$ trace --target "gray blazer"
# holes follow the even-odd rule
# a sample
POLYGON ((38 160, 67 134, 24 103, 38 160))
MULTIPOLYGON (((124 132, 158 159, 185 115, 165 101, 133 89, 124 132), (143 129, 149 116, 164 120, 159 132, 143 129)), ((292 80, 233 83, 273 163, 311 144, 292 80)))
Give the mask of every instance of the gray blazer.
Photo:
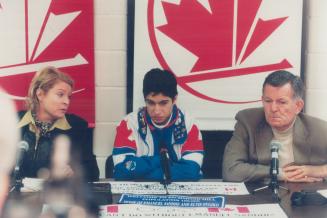
MULTIPOLYGON (((269 177, 271 154, 269 144, 273 137, 272 129, 265 119, 263 108, 253 108, 239 111, 235 118, 237 122, 235 125, 235 129, 232 137, 226 146, 223 161, 223 179, 226 181, 253 181, 263 179, 269 177)), ((301 113, 297 117, 294 125, 293 136, 293 150, 295 162, 297 164, 321 165, 327 163, 327 122, 321 120, 301 113)))

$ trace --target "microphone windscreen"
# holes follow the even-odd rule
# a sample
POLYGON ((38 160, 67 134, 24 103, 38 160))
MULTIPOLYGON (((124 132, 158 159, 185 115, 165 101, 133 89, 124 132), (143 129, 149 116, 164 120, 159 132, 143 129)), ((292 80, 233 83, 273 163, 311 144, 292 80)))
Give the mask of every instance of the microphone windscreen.
POLYGON ((18 148, 24 150, 24 151, 28 151, 29 149, 29 144, 25 141, 20 141, 18 144, 18 148))
POLYGON ((273 150, 273 149, 278 151, 280 149, 281 145, 281 143, 280 142, 276 140, 272 140, 270 143, 270 149, 273 150))

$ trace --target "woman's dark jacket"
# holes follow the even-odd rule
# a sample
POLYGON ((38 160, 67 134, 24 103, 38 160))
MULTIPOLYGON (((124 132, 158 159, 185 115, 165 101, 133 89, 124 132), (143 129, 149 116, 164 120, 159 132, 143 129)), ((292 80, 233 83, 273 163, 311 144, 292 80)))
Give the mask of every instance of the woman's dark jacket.
MULTIPOLYGON (((88 127, 87 122, 78 116, 71 114, 66 114, 65 117, 69 124, 72 128, 65 130, 55 128, 47 133, 45 136, 41 136, 36 147, 36 134, 29 129, 29 124, 21 127, 21 139, 25 141, 29 144, 29 149, 23 160, 21 168, 21 173, 22 177, 37 177, 37 172, 42 168, 49 168, 51 155, 53 147, 53 140, 58 135, 63 134, 69 137, 71 141, 71 149, 72 159, 79 164, 86 181, 95 181, 99 179, 99 171, 95 156, 93 153, 92 142, 92 131, 88 127)), ((27 111, 21 111, 18 118, 22 119, 27 111)))

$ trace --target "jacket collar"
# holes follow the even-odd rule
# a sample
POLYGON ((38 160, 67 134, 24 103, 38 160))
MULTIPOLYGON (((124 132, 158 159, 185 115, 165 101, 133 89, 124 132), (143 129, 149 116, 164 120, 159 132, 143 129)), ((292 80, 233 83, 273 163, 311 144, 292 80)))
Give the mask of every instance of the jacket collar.
POLYGON ((293 141, 294 147, 293 145, 294 161, 299 164, 304 163, 308 163, 311 151, 311 147, 308 143, 308 137, 309 133, 306 127, 301 118, 300 114, 296 119, 294 126, 293 141))
MULTIPOLYGON (((36 132, 35 130, 36 130, 35 122, 31 113, 31 111, 27 111, 19 122, 18 124, 18 128, 20 128, 24 126, 29 125, 31 131, 36 132)), ((68 122, 65 116, 61 118, 55 121, 55 122, 52 126, 50 130, 50 131, 56 128, 63 130, 67 130, 72 128, 68 122)))
MULTIPOLYGON (((293 129, 293 145, 294 161, 297 163, 304 163, 309 161, 308 159, 310 156, 311 151, 310 146, 308 146, 307 140, 308 132, 299 114, 296 118, 293 129), (302 154, 308 154, 305 156, 302 154)), ((269 144, 273 138, 273 134, 272 129, 266 121, 265 118, 260 124, 256 130, 255 138, 256 142, 255 141, 257 154, 259 160, 258 161, 262 163, 266 160, 270 160, 271 154, 269 144)))
POLYGON ((266 163, 267 160, 270 160, 271 156, 270 149, 269 145, 273 137, 273 133, 271 128, 264 118, 263 120, 258 126, 256 130, 255 139, 256 150, 258 159, 258 162, 261 163, 269 164, 268 162, 266 163))
MULTIPOLYGON (((174 105, 171 119, 161 130, 172 128, 174 139, 176 144, 180 144, 184 143, 187 137, 187 132, 184 115, 181 111, 176 105, 174 105)), ((148 130, 147 131, 148 127, 150 131, 154 131, 158 127, 155 127, 152 123, 150 116, 149 116, 146 111, 146 107, 142 108, 138 111, 138 131, 140 135, 144 142, 146 142, 146 137, 148 130)))

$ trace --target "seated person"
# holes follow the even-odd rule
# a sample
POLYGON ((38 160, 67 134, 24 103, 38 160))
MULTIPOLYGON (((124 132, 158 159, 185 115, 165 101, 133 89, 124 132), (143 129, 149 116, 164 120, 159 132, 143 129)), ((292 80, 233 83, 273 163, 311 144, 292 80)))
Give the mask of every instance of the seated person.
MULTIPOLYGON (((49 168, 51 152, 52 152, 53 141, 55 137, 61 134, 67 135, 71 141, 71 153, 73 158, 81 163, 81 167, 87 181, 91 181, 98 180, 99 176, 99 171, 95 157, 92 150, 92 145, 91 138, 88 137, 87 130, 88 125, 86 121, 76 115, 70 114, 66 114, 69 106, 73 88, 73 81, 71 77, 61 72, 57 69, 53 67, 47 67, 36 73, 32 80, 29 88, 27 102, 28 111, 21 111, 19 114, 20 119, 18 126, 21 130, 21 136, 29 145, 29 149, 22 163, 21 171, 22 177, 36 177, 39 170, 43 168, 49 168)), ((67 165, 65 171, 67 176, 71 176, 75 173, 70 165, 67 165)))
POLYGON ((16 127, 18 121, 15 107, 13 102, 8 99, 4 91, 0 90, 0 114, 1 118, 0 127, 0 184, 0 218, 1 216, 3 207, 8 193, 8 189, 10 182, 10 173, 13 168, 15 161, 16 154, 19 137, 19 132, 16 127))
POLYGON ((153 69, 146 73, 143 82, 143 93, 146 106, 136 111, 129 114, 122 120, 117 129, 113 152, 114 172, 114 178, 122 180, 144 179, 161 181, 163 178, 163 171, 160 162, 160 155, 161 149, 167 149, 169 157, 171 177, 172 181, 181 180, 197 180, 201 178, 201 168, 203 157, 203 146, 200 132, 188 115, 183 112, 176 106, 177 96, 177 83, 176 79, 172 73, 166 70, 157 69, 153 69))
POLYGON ((282 70, 274 72, 267 76, 264 82, 262 96, 263 108, 257 108, 242 110, 236 116, 237 122, 235 126, 235 130, 231 139, 226 146, 223 161, 223 179, 226 181, 254 181, 269 178, 270 174, 270 167, 271 153, 269 144, 273 140, 279 141, 281 145, 279 149, 279 179, 292 182, 309 182, 320 181, 327 176, 327 123, 319 119, 307 115, 301 112, 304 105, 303 97, 304 89, 301 79, 287 71, 282 70))

